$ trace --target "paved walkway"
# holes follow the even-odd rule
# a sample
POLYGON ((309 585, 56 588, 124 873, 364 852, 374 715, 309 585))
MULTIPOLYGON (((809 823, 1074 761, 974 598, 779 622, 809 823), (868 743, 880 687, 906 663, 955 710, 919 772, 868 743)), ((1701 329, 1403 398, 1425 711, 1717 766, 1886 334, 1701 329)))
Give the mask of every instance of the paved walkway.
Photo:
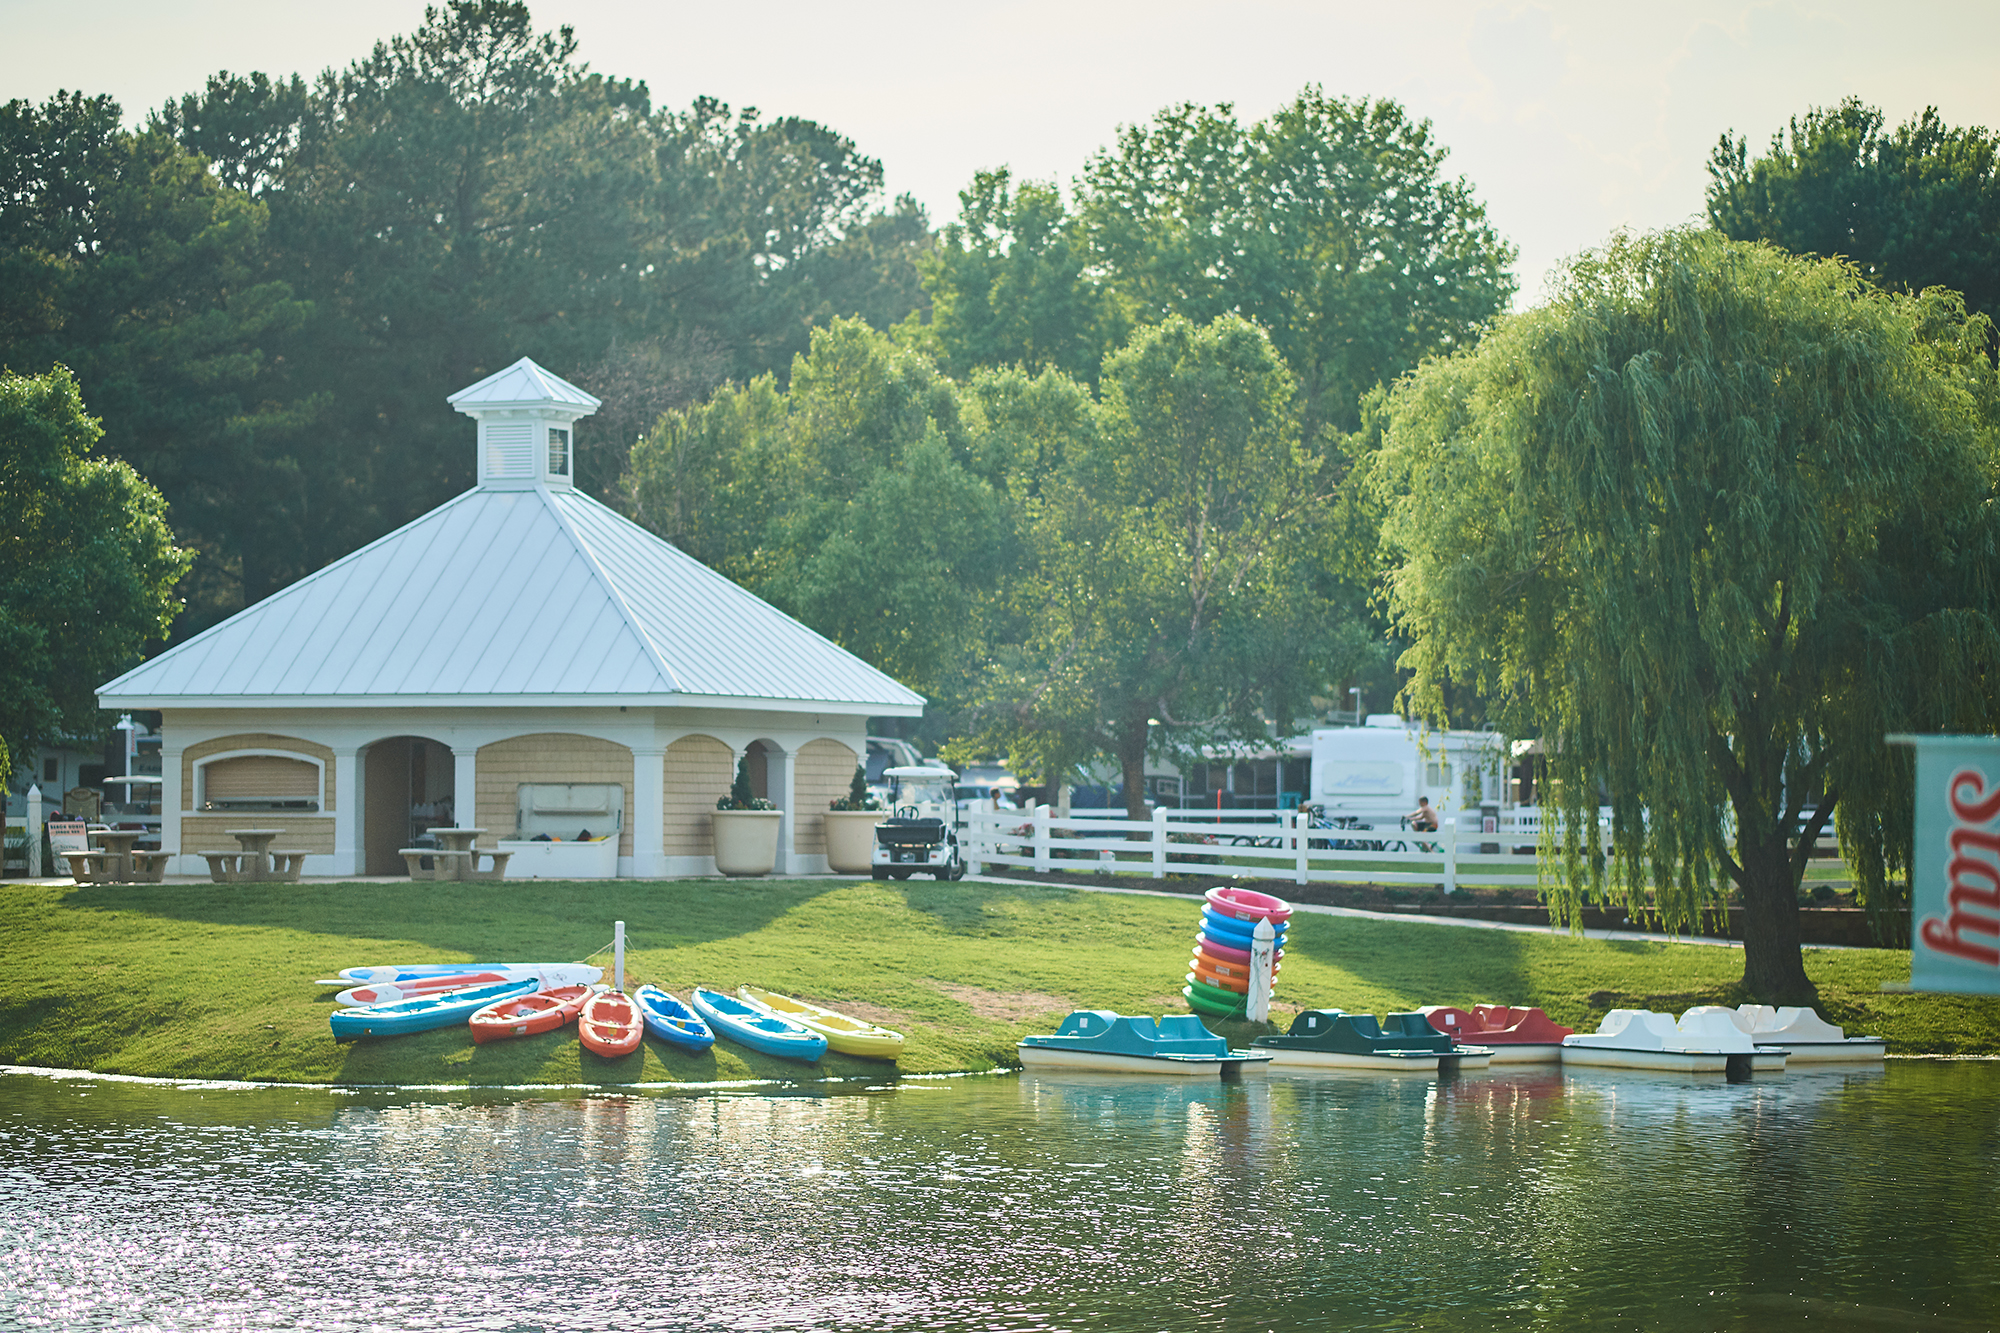
MULTIPOLYGON (((1383 912, 1307 903, 1293 903, 1294 912, 1405 923, 1564 936, 1572 933, 1555 927, 1398 912, 1383 912)), ((1596 929, 1575 932, 1583 937, 1599 940, 1674 943, 1740 949, 1741 941, 1711 937, 1675 936, 1652 932, 1596 929)), ((1104 885, 1057 883, 981 875, 967 877, 967 881, 1037 887, 1074 888, 1090 892, 1165 897, 1197 902, 1201 900, 1184 893, 1104 885)), ((1805 949, 1844 950, 1855 946, 1806 944, 1805 949)))

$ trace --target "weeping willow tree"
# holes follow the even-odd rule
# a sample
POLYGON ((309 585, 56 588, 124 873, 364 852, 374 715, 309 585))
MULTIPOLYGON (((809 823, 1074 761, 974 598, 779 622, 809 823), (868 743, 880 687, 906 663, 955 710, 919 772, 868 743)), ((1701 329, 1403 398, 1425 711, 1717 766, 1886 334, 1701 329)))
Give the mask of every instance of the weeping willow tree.
POLYGON ((1871 906, 1887 903, 1908 857, 1910 773, 1882 742, 1885 731, 1989 731, 2000 718, 1994 375, 1981 349, 1988 326, 1942 290, 1911 297, 1874 290, 1851 267, 1687 230, 1614 241, 1568 264, 1548 305, 1504 321, 1475 350, 1419 368, 1390 394, 1377 480, 1387 494, 1391 611, 1412 642, 1410 702, 1441 717, 1447 682, 1477 687, 1511 734, 1542 737, 1556 820, 1544 836, 1545 895, 1561 923, 1590 901, 1650 910, 1672 930, 1692 928, 1736 887, 1744 904, 1745 989, 1768 999, 1812 999, 1800 949, 1798 895, 1808 855, 1831 815, 1871 906), (1600 799, 1612 808, 1608 851, 1598 836, 1600 799))

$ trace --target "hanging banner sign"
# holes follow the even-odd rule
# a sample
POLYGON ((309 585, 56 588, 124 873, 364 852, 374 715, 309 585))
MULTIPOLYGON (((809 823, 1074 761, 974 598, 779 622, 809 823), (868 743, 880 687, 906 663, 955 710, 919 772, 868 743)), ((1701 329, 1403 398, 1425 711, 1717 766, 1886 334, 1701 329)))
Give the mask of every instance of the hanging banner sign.
POLYGON ((1891 735, 1889 742, 1915 746, 1916 764, 1912 898, 1912 990, 2000 995, 2000 736, 1891 735))

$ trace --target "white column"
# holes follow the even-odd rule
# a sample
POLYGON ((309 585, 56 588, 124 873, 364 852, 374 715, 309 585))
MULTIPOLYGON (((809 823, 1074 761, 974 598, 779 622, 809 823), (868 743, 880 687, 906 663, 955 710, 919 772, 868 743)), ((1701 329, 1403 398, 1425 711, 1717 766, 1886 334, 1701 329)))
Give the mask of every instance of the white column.
POLYGON ((332 796, 334 805, 334 848, 328 873, 345 876, 359 874, 362 866, 359 831, 362 827, 358 753, 356 749, 335 747, 334 752, 334 772, 332 796))
POLYGON ((161 851, 179 854, 168 863, 171 873, 205 873, 207 863, 186 854, 193 849, 184 848, 181 835, 183 795, 182 789, 183 747, 163 743, 161 777, 161 851))
MULTIPOLYGON (((453 796, 455 825, 459 827, 474 827, 477 820, 476 789, 476 747, 453 747, 454 765, 454 783, 453 796)), ((509 835, 511 830, 494 830, 494 836, 509 835)))
POLYGON ((664 748, 635 748, 633 752, 634 789, 633 797, 632 862, 629 871, 621 865, 621 874, 628 873, 638 878, 653 879, 666 877, 664 845, 664 748))
POLYGON ((797 817, 794 798, 795 752, 789 750, 778 752, 767 747, 765 752, 767 789, 773 802, 782 811, 775 868, 778 873, 797 873, 802 860, 795 850, 793 840, 797 817))

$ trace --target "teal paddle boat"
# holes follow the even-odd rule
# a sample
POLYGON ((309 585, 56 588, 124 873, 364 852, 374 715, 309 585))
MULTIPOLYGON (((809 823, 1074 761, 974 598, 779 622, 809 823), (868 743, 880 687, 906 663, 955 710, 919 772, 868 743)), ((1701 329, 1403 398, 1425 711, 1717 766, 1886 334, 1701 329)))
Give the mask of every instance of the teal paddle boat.
POLYGON ((827 1050, 827 1038, 798 1023, 752 1006, 740 999, 720 992, 699 988, 691 992, 691 1006, 718 1034, 763 1053, 815 1063, 827 1050))
POLYGON ((1379 1023, 1372 1014, 1348 1014, 1338 1010, 1306 1010, 1296 1016, 1286 1034, 1258 1038, 1252 1045, 1271 1054, 1273 1068, 1338 1068, 1401 1072, 1445 1072, 1487 1066, 1493 1056, 1489 1048, 1457 1045, 1450 1036, 1435 1029, 1423 1013, 1392 1013, 1379 1023))
POLYGON ((1068 1070, 1195 1077, 1234 1077, 1247 1065, 1261 1065, 1272 1060, 1271 1054, 1230 1048, 1224 1038, 1212 1034, 1194 1015, 1124 1016, 1108 1011, 1081 1010, 1067 1016, 1054 1034, 1024 1037, 1016 1046, 1024 1070, 1068 1070))
POLYGON ((344 1042, 369 1037, 401 1035, 467 1023, 475 1012, 495 1002, 538 993, 543 983, 533 978, 516 981, 505 981, 437 993, 420 998, 334 1010, 329 1017, 334 1040, 344 1042))

